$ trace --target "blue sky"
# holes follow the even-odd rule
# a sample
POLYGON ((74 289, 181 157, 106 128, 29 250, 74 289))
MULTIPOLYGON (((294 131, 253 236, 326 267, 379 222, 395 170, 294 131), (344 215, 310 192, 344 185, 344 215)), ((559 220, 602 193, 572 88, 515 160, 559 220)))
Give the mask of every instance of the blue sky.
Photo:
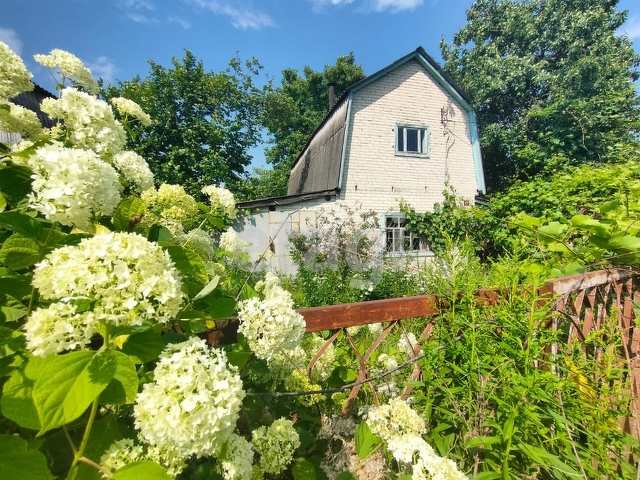
MULTIPOLYGON (((265 68, 266 73, 279 83, 282 68, 302 69, 306 64, 317 70, 335 62, 336 57, 352 52, 367 74, 371 74, 422 45, 437 61, 441 61, 439 43, 442 37, 449 41, 466 20, 466 12, 473 0, 58 0, 4 0, 0 13, 0 38, 23 57, 36 82, 51 90, 53 86, 48 71, 31 60, 35 53, 48 53, 55 48, 67 50, 81 58, 94 74, 109 82, 132 79, 135 75, 147 76, 149 59, 168 67, 173 56, 181 59, 186 48, 203 61, 206 70, 221 71, 237 51, 242 59, 256 57, 265 68)), ((621 30, 633 40, 636 52, 640 52, 640 3, 636 0, 621 0, 618 8, 629 10, 629 20, 621 30)))

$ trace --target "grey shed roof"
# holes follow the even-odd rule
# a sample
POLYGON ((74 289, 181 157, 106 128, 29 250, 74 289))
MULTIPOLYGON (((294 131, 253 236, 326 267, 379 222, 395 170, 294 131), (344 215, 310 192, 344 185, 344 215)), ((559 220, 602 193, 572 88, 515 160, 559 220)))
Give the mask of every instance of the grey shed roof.
MULTIPOLYGON (((415 59, 432 74, 435 80, 454 96, 467 111, 472 110, 468 96, 441 68, 435 61, 421 46, 415 50, 382 69, 347 88, 310 137, 302 151, 291 167, 287 196, 292 198, 287 203, 295 203, 304 199, 306 195, 318 194, 323 195, 328 191, 338 192, 340 188, 340 175, 344 155, 346 131, 348 126, 349 100, 353 93, 408 62, 415 59)), ((238 208, 252 208, 270 205, 282 205, 284 197, 276 197, 239 203, 238 208)))

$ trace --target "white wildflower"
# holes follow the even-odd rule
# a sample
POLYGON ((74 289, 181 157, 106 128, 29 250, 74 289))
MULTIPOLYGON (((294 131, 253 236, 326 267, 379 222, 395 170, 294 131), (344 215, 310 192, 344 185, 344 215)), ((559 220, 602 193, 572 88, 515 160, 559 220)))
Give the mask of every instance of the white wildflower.
POLYGON ((143 157, 132 151, 124 151, 117 154, 113 157, 113 165, 120 174, 121 183, 126 187, 130 188, 132 192, 139 194, 154 187, 154 176, 149 167, 148 163, 143 157))
POLYGON ((235 368, 228 365, 224 351, 209 348, 204 340, 193 337, 184 342, 167 346, 160 356, 154 371, 154 381, 143 386, 142 392, 138 394, 134 408, 135 427, 139 429, 141 438, 152 445, 177 451, 183 456, 210 456, 218 454, 233 432, 244 395, 241 381, 235 368))
POLYGON ((157 245, 136 234, 122 233, 107 233, 84 239, 76 246, 61 247, 48 254, 43 261, 36 265, 32 283, 39 291, 43 299, 67 302, 72 299, 88 299, 93 302, 92 313, 97 321, 104 321, 119 325, 140 325, 146 322, 163 323, 175 317, 181 309, 183 299, 180 277, 167 252, 157 245))
POLYGON ((66 148, 57 142, 39 148, 28 158, 27 163, 33 172, 32 192, 28 198, 31 207, 41 213, 48 219, 66 225, 87 229, 100 215, 111 215, 120 201, 121 186, 116 172, 110 165, 100 160, 92 151, 66 148))
POLYGON ((400 398, 396 398, 378 407, 371 407, 368 413, 366 422, 373 434, 388 442, 392 437, 407 434, 418 436, 422 435, 426 430, 425 421, 409 405, 400 398))
POLYGON ((255 451, 260 454, 260 467, 265 473, 276 474, 282 472, 293 459, 293 454, 300 445, 299 435, 293 426, 293 422, 284 418, 275 421, 268 427, 263 426, 252 432, 253 444, 255 451))
POLYGON ((407 332, 406 335, 403 333, 398 341, 397 347, 400 352, 412 357, 415 356, 413 348, 418 344, 417 339, 415 335, 411 332, 407 332))
POLYGON ((151 117, 147 113, 143 111, 142 107, 132 100, 122 97, 111 98, 111 102, 117 109, 122 116, 127 116, 129 115, 139 120, 142 125, 147 126, 151 125, 151 117))
POLYGON ((111 162, 114 155, 122 150, 126 143, 126 136, 123 127, 115 118, 111 107, 104 101, 71 87, 62 90, 60 99, 48 98, 44 99, 41 104, 41 110, 52 117, 63 120, 61 128, 66 139, 76 148, 92 150, 105 161, 111 162))
POLYGON ((290 350, 300 345, 305 329, 304 318, 293 309, 293 301, 290 293, 285 290, 280 286, 278 278, 273 273, 267 273, 265 280, 256 283, 256 291, 261 294, 262 299, 255 297, 240 303, 238 314, 240 323, 238 332, 246 337, 250 347, 257 357, 266 360, 270 360, 274 354, 282 350, 290 350))
POLYGON ((210 197, 211 208, 215 211, 220 211, 226 214, 230 219, 234 219, 236 215, 235 202, 233 194, 226 188, 210 185, 201 189, 203 193, 210 197))
POLYGON ((243 480, 251 478, 253 467, 253 462, 254 452, 252 448, 252 444, 244 438, 234 433, 232 433, 228 440, 219 457, 216 466, 217 471, 222 475, 225 480, 243 480))
POLYGON ((59 83, 63 85, 67 79, 72 79, 74 83, 87 89, 90 94, 97 94, 99 90, 99 86, 93 77, 91 71, 74 55, 61 49, 54 49, 47 55, 40 54, 34 55, 35 61, 48 68, 53 69, 57 68, 61 77, 59 83))
POLYGON ((12 98, 23 92, 33 90, 34 86, 31 81, 32 75, 28 72, 21 58, 12 51, 7 44, 0 41, 0 100, 12 98))

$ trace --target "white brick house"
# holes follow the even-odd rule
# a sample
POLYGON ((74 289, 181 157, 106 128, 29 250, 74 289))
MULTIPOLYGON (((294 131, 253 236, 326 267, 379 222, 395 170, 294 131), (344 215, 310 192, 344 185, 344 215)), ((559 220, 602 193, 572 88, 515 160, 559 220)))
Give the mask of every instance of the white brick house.
POLYGON ((486 191, 475 115, 466 96, 421 47, 394 63, 348 88, 313 134, 292 167, 287 196, 238 203, 238 207, 252 212, 239 227, 239 236, 252 244, 252 254, 258 256, 269 244, 274 254, 269 261, 273 268, 290 272, 294 269, 289 258, 288 236, 292 232, 303 231, 316 225, 318 217, 327 211, 345 205, 351 206, 360 205, 362 210, 372 210, 380 214, 380 240, 389 254, 398 255, 409 249, 415 253, 428 255, 427 246, 408 239, 399 210, 400 201, 410 204, 418 211, 427 211, 443 199, 442 195, 447 179, 465 203, 472 204, 476 195, 486 191))

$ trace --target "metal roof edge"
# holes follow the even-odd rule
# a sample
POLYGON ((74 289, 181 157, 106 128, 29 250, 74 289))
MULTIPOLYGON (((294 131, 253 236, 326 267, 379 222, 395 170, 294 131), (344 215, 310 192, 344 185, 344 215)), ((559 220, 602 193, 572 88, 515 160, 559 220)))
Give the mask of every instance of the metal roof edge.
POLYGON ((241 209, 248 209, 282 205, 286 205, 317 198, 324 196, 337 196, 339 192, 339 188, 332 189, 300 194, 275 197, 271 197, 249 201, 240 202, 236 203, 236 208, 241 209))

